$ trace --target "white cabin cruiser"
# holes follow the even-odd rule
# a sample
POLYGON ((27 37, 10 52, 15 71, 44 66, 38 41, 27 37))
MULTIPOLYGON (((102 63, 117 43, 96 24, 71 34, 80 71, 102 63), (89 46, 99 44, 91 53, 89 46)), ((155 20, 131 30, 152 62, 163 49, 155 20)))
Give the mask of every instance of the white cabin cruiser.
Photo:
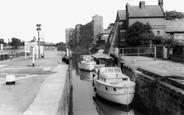
POLYGON ((78 65, 79 69, 90 71, 93 71, 95 68, 96 62, 94 61, 92 56, 90 55, 81 55, 80 57, 80 61, 78 65))
POLYGON ((135 82, 131 81, 129 77, 127 75, 123 74, 120 68, 118 67, 99 67, 98 70, 98 72, 95 78, 94 79, 94 85, 96 93, 103 98, 110 101, 120 104, 125 105, 129 105, 133 101, 135 90, 135 82))

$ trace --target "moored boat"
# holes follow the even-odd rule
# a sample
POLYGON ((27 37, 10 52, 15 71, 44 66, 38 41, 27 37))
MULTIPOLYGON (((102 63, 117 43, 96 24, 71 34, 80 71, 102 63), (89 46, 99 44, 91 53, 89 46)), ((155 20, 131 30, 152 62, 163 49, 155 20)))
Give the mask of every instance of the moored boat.
POLYGON ((110 101, 120 104, 125 105, 129 105, 133 101, 135 90, 135 82, 131 81, 129 77, 127 75, 123 74, 120 68, 118 67, 99 67, 98 69, 98 73, 94 79, 94 85, 96 93, 103 98, 110 101))
POLYGON ((96 62, 94 61, 92 56, 88 55, 81 55, 80 58, 80 62, 78 64, 79 69, 85 70, 88 71, 93 71, 95 68, 96 62))

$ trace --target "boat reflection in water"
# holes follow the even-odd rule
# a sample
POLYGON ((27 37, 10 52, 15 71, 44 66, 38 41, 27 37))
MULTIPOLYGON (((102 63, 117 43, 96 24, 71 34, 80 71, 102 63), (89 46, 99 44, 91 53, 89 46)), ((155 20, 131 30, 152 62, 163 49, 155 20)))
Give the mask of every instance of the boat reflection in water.
POLYGON ((112 103, 108 101, 106 101, 98 95, 96 94, 95 98, 94 96, 93 99, 96 106, 97 111, 99 114, 100 115, 135 115, 134 110, 130 108, 128 108, 121 106, 118 104, 112 103))
POLYGON ((89 71, 87 71, 79 69, 79 73, 80 77, 81 80, 85 80, 91 82, 89 81, 93 80, 94 75, 92 70, 91 72, 89 71))

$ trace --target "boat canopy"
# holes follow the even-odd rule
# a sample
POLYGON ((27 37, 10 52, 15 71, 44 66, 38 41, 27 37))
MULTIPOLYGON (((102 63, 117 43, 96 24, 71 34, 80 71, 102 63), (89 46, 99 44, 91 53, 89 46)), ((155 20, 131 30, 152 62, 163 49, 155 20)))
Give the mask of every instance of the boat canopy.
POLYGON ((91 55, 95 58, 99 58, 110 59, 115 59, 110 56, 111 55, 100 53, 95 53, 97 54, 93 54, 91 55))
POLYGON ((83 60, 87 60, 85 61, 89 60, 93 60, 93 57, 90 55, 80 55, 80 59, 83 60))
POLYGON ((98 69, 101 71, 99 72, 104 73, 122 73, 121 69, 118 67, 102 67, 98 69))

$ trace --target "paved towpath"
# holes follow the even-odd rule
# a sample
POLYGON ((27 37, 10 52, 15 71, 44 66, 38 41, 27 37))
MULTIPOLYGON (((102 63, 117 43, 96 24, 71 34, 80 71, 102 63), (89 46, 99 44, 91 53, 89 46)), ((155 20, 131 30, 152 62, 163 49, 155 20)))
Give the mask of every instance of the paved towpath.
POLYGON ((154 60, 154 58, 144 57, 139 57, 141 58, 130 56, 124 56, 123 58, 128 65, 134 68, 135 66, 135 68, 139 67, 144 69, 147 70, 157 73, 159 73, 165 76, 166 75, 171 75, 180 76, 184 77, 184 63, 172 62, 174 61, 159 59, 154 60))
POLYGON ((56 96, 55 100, 51 100, 57 107, 57 103, 56 98, 59 102, 59 97, 56 97, 61 93, 57 91, 54 89, 58 89, 62 88, 61 83, 58 84, 56 83, 54 81, 62 81, 63 78, 61 73, 67 72, 66 71, 68 67, 67 65, 61 62, 61 57, 64 52, 54 51, 46 51, 45 54, 45 58, 37 59, 35 61, 35 67, 32 67, 32 59, 30 58, 26 59, 22 58, 19 58, 11 60, 1 61, 0 64, 0 115, 34 115, 33 109, 31 108, 35 107, 39 108, 45 104, 48 100, 51 97, 56 96), (15 74, 16 80, 16 84, 14 85, 6 85, 5 82, 5 78, 7 74, 15 74), (43 105, 38 104, 34 102, 40 98, 41 99, 43 105), (49 87, 49 86, 53 86, 49 88, 51 89, 53 93, 48 94, 48 90, 43 90, 49 87), (49 83, 48 81, 53 81, 49 83), (52 84, 57 84, 55 86, 52 84), (57 77, 60 76, 62 77, 57 77))

